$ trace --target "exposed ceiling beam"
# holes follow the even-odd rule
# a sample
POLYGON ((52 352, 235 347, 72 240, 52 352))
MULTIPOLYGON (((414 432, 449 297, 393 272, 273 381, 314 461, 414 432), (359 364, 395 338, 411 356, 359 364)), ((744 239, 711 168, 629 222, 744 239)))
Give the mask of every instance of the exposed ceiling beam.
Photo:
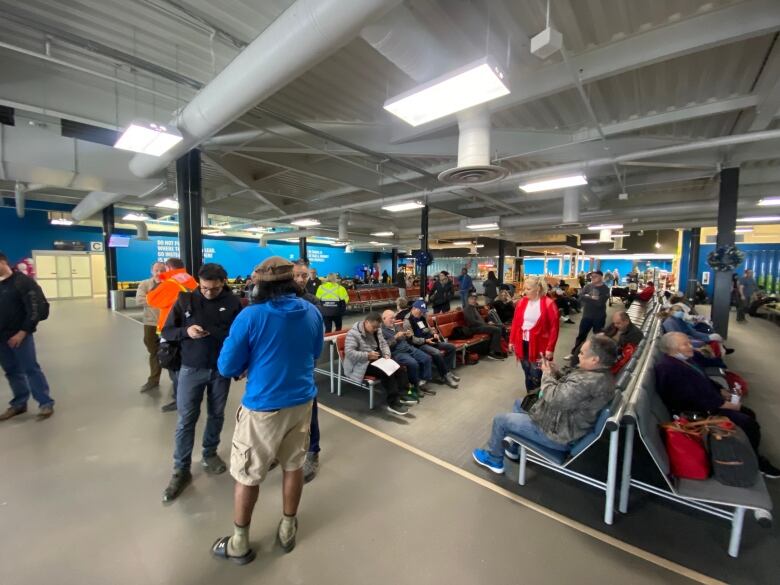
POLYGON ((760 97, 756 109, 756 114, 749 128, 750 132, 768 128, 773 119, 780 114, 780 44, 777 33, 772 44, 770 52, 761 70, 761 75, 755 88, 755 92, 760 97))
POLYGON ((256 190, 251 185, 252 179, 247 173, 243 171, 236 165, 231 162, 213 157, 205 153, 202 153, 203 160, 214 167, 228 179, 240 187, 246 189, 261 201, 279 212, 283 212, 282 208, 278 206, 278 204, 256 190))
MULTIPOLYGON (((587 83, 614 76, 624 72, 722 45, 774 32, 780 29, 780 3, 775 0, 748 0, 680 21, 643 32, 571 57, 572 66, 581 73, 582 82, 587 83)), ((564 63, 556 63, 529 74, 520 79, 511 80, 511 93, 490 103, 491 112, 501 111, 573 88, 574 81, 564 63)), ((456 124, 455 116, 450 116, 415 128, 399 124, 394 135, 394 142, 411 141, 456 124)))

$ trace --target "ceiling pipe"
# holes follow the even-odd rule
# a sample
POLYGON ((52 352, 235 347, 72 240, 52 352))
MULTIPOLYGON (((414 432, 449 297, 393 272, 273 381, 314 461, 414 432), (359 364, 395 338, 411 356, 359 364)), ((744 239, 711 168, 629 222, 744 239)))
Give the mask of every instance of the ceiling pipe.
POLYGON ((97 213, 109 205, 116 203, 130 196, 132 196, 142 199, 152 196, 167 188, 167 181, 163 181, 150 190, 138 195, 97 191, 90 192, 83 200, 76 205, 72 212, 73 218, 78 221, 83 221, 97 213))
POLYGON ((125 223, 132 224, 136 228, 137 232, 136 236, 136 240, 143 241, 149 241, 148 230, 148 225, 143 221, 129 221, 125 223))
POLYGON ((348 240, 348 213, 344 213, 339 216, 338 225, 338 237, 340 241, 344 241, 348 240))
POLYGON ((580 207, 579 191, 575 188, 571 188, 564 191, 562 222, 564 224, 575 224, 579 223, 580 207))
POLYGON ((346 10, 342 0, 297 0, 268 27, 184 107, 171 124, 183 134, 183 140, 160 157, 138 154, 130 161, 130 169, 138 177, 149 177, 162 171, 170 163, 215 134, 254 106, 271 96, 357 36, 364 26, 398 4, 401 0, 352 0, 346 10))
POLYGON ((25 217, 25 199, 26 185, 20 182, 16 182, 14 191, 15 193, 15 205, 16 209, 17 217, 21 219, 25 217))
MULTIPOLYGON (((579 162, 568 163, 515 173, 481 188, 491 190, 506 189, 506 184, 539 177, 554 176, 565 172, 580 171, 585 172, 592 168, 635 160, 640 160, 700 150, 704 150, 776 139, 780 139, 780 130, 765 131, 728 136, 638 151, 615 157, 608 157, 579 162)), ((324 214, 355 209, 370 208, 413 199, 424 199, 431 202, 451 199, 451 194, 457 192, 459 188, 448 186, 428 190, 418 191, 399 195, 342 205, 315 211, 319 214, 324 214)), ((281 221, 311 215, 312 211, 308 211, 269 219, 266 221, 281 221)), ((463 187, 471 189, 476 187, 463 187)))

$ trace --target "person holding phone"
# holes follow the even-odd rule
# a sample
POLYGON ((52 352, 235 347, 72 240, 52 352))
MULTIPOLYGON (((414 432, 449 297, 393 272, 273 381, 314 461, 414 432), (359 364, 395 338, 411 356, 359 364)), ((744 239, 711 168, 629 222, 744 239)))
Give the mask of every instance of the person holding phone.
POLYGON ((163 501, 168 502, 176 499, 192 480, 190 469, 195 436, 195 427, 199 417, 204 394, 206 394, 208 416, 203 437, 202 466, 209 473, 217 475, 226 471, 226 465, 217 453, 230 383, 230 379, 219 374, 217 363, 221 348, 233 322, 241 309, 240 299, 226 287, 227 274, 220 264, 209 263, 202 266, 198 274, 198 287, 192 292, 181 292, 162 329, 162 339, 179 342, 181 351, 181 368, 179 372, 177 399, 178 420, 175 434, 174 473, 163 494, 163 501))

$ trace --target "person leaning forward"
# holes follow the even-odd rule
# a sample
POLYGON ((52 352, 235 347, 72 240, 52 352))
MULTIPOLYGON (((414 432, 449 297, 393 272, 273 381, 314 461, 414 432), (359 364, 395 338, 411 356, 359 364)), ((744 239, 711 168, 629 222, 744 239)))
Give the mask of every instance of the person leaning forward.
POLYGON ((249 532, 252 515, 259 493, 259 487, 273 462, 278 461, 283 473, 283 514, 277 533, 278 542, 287 553, 295 547, 298 523, 297 512, 303 488, 303 468, 309 441, 312 402, 317 393, 313 367, 323 348, 323 319, 318 309, 298 296, 299 290, 293 279, 293 263, 277 256, 266 259, 256 270, 254 277, 257 283, 257 303, 246 308, 234 322, 219 359, 219 369, 223 376, 239 376, 247 372, 246 389, 237 413, 229 471, 235 480, 233 534, 216 539, 210 550, 214 556, 243 565, 255 559, 255 552, 249 547, 249 532))

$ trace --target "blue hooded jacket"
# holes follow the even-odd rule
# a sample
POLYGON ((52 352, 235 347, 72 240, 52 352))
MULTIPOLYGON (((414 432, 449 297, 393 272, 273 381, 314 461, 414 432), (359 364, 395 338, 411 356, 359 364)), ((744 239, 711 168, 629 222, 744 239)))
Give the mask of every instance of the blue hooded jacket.
POLYGON ((250 410, 269 411, 301 405, 313 399, 317 392, 313 369, 323 347, 324 330, 322 316, 315 306, 304 300, 293 295, 287 295, 277 299, 249 306, 241 312, 233 323, 218 360, 219 372, 226 377, 236 377, 248 370, 248 377, 242 405, 250 410))

